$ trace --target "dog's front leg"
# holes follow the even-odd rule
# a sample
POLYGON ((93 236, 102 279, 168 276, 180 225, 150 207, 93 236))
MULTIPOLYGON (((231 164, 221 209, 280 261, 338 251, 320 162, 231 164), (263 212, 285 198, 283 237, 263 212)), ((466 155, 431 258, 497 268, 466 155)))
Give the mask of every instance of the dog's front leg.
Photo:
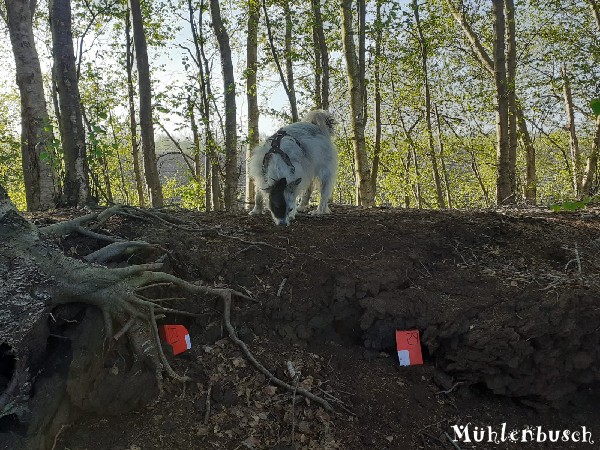
POLYGON ((317 215, 330 214, 331 212, 328 206, 328 202, 332 195, 334 187, 334 176, 330 173, 325 173, 321 178, 321 196, 319 205, 316 210, 310 212, 311 215, 317 215))
POLYGON ((288 217, 288 218, 290 221, 295 219, 296 213, 298 212, 298 208, 297 206, 293 206, 295 207, 289 212, 288 217))
POLYGON ((312 194, 313 186, 314 181, 313 181, 304 192, 301 197, 300 206, 296 209, 300 212, 303 212, 307 210, 309 204, 310 198, 312 194))
POLYGON ((250 211, 249 215, 259 215, 263 213, 264 196, 263 195, 262 189, 260 189, 257 185, 255 188, 255 203, 254 208, 250 211))

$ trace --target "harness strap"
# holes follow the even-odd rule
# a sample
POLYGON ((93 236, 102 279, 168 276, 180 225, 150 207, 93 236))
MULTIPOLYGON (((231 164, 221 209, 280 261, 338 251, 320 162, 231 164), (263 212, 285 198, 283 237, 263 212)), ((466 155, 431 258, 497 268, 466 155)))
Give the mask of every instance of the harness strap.
POLYGON ((292 138, 299 144, 297 140, 290 135, 284 130, 279 130, 277 133, 269 138, 271 141, 271 147, 265 155, 263 159, 263 172, 267 173, 266 172, 268 164, 271 158, 274 154, 278 154, 282 159, 290 168, 292 173, 295 173, 295 168, 291 161, 289 157, 285 152, 281 150, 281 140, 287 136, 292 138))
POLYGON ((280 129, 277 133, 267 139, 271 141, 271 147, 265 155, 263 159, 263 173, 266 173, 268 164, 271 158, 274 154, 278 154, 282 159, 290 168, 292 173, 295 173, 295 168, 291 161, 289 157, 285 152, 281 150, 281 142, 284 137, 288 137, 294 140, 297 145, 301 149, 305 156, 309 155, 308 154, 307 150, 301 142, 293 136, 284 130, 280 129))

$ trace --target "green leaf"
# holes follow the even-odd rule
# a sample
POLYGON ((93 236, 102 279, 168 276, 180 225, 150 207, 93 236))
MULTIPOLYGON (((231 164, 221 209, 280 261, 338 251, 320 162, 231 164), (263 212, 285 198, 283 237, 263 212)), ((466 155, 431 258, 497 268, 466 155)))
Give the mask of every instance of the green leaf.
POLYGON ((591 199, 589 196, 581 200, 567 200, 561 203, 555 204, 550 205, 549 208, 554 212, 568 211, 571 212, 580 210, 585 209, 587 204, 590 203, 591 199))
POLYGON ((590 103, 592 110, 596 116, 600 116, 600 99, 593 99, 590 103))

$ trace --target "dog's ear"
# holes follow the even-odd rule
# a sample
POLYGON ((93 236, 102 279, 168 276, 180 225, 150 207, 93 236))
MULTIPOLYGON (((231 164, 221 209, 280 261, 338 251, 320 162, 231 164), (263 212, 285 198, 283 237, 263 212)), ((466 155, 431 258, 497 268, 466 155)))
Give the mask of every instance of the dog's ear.
POLYGON ((298 178, 298 179, 294 181, 289 183, 286 187, 287 189, 291 189, 295 188, 299 185, 302 180, 302 178, 298 178))

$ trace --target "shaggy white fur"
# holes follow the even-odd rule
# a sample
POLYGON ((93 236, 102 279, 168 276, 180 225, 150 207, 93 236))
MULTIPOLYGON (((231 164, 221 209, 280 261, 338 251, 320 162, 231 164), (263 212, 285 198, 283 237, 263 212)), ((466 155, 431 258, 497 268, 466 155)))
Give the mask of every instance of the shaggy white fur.
POLYGON ((313 110, 302 121, 284 127, 254 151, 249 164, 250 175, 254 180, 256 188, 255 207, 249 214, 262 214, 265 198, 276 225, 288 225, 298 211, 306 208, 312 191, 311 187, 313 180, 319 179, 321 196, 319 206, 312 214, 329 214, 328 201, 333 191, 337 168, 337 152, 331 140, 334 122, 333 116, 325 110, 313 110), (301 203, 298 209, 298 198, 302 195, 301 203))

